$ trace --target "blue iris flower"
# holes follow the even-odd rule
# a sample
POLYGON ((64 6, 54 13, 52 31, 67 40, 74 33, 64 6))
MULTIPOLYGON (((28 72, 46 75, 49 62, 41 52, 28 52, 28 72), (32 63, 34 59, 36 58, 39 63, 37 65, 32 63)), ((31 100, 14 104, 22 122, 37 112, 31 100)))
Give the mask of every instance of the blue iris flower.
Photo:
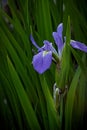
MULTIPOLYGON (((37 54, 33 56, 33 60, 32 63, 34 68, 37 72, 41 74, 43 73, 50 68, 52 61, 53 60, 55 60, 54 55, 53 57, 53 53, 58 59, 61 59, 62 53, 65 43, 63 43, 63 37, 62 39, 63 34, 62 36, 63 28, 63 23, 60 23, 57 28, 57 32, 53 32, 52 34, 55 42, 58 48, 58 51, 56 51, 54 47, 53 48, 52 43, 46 40, 43 41, 44 45, 41 47, 38 46, 35 41, 33 37, 31 36, 33 35, 30 35, 30 39, 33 45, 38 49, 38 53, 37 54)), ((76 41, 72 40, 71 39, 70 44, 73 48, 78 49, 82 51, 87 52, 87 46, 83 43, 76 41)))
POLYGON ((34 46, 38 49, 38 53, 37 54, 33 56, 33 60, 32 63, 34 68, 37 72, 41 74, 45 72, 46 70, 50 68, 52 62, 53 56, 52 58, 52 53, 58 54, 57 53, 53 46, 51 45, 53 44, 46 40, 43 41, 44 45, 40 48, 36 43, 33 37, 32 36, 31 34, 30 38, 34 46))

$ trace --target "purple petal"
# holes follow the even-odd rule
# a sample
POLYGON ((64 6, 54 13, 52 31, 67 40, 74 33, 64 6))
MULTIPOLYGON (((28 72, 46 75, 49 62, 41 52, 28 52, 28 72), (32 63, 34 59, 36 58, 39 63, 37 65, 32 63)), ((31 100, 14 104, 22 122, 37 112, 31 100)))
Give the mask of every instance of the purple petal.
POLYGON ((57 28, 57 32, 58 34, 61 38, 62 39, 63 26, 63 23, 60 23, 57 28))
POLYGON ((53 44, 46 40, 43 41, 44 45, 38 50, 39 52, 44 51, 51 51, 52 45, 53 44))
POLYGON ((51 51, 47 52, 45 51, 43 51, 37 54, 33 57, 33 63, 32 61, 34 69, 39 73, 41 74, 45 72, 46 70, 50 68, 52 61, 52 52, 51 51))
POLYGON ((63 23, 60 23, 57 28, 57 32, 53 32, 53 36, 56 44, 58 46, 58 50, 59 56, 61 56, 63 47, 64 46, 62 37, 63 27, 63 23))
POLYGON ((59 32, 53 32, 53 36, 56 44, 58 48, 58 51, 59 57, 62 53, 63 46, 64 46, 62 37, 59 37, 61 36, 57 33, 59 32))
POLYGON ((51 51, 57 55, 58 55, 57 51, 55 49, 52 45, 52 43, 46 40, 43 41, 44 45, 43 48, 44 46, 44 50, 49 51, 51 51))
POLYGON ((43 41, 44 45, 44 49, 48 51, 51 51, 52 49, 52 43, 48 42, 50 41, 45 40, 43 41))
POLYGON ((33 45, 38 49, 40 49, 40 48, 36 43, 32 35, 30 35, 30 39, 33 45))
POLYGON ((77 41, 71 40, 71 42, 70 43, 73 48, 78 49, 87 53, 87 46, 83 43, 77 41))

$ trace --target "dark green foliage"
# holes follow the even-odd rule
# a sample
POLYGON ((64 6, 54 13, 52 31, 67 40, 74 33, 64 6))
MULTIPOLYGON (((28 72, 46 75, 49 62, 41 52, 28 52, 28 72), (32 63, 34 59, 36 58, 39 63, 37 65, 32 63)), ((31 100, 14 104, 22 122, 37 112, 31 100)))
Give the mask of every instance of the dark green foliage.
POLYGON ((87 54, 71 48, 70 44, 70 39, 74 39, 87 44, 87 9, 85 1, 71 0, 55 0, 56 4, 53 0, 8 0, 8 4, 3 7, 0 0, 0 129, 3 130, 43 130, 71 130, 84 129, 84 125, 87 128, 86 124, 87 120, 87 68, 87 54), (60 22, 63 22, 64 26, 64 30, 63 35, 66 36, 66 44, 63 53, 61 65, 61 70, 59 71, 57 70, 56 65, 52 63, 50 70, 41 75, 35 72, 32 65, 32 58, 34 54, 32 50, 36 51, 29 39, 30 34, 32 33, 38 45, 41 46, 43 45, 43 40, 49 40, 56 47, 52 36, 52 32, 57 30, 56 29, 60 22), (58 87, 61 89, 62 93, 58 98, 57 105, 59 106, 55 107, 53 95, 53 86, 56 81, 58 87), (67 85, 67 90, 65 89, 67 85))

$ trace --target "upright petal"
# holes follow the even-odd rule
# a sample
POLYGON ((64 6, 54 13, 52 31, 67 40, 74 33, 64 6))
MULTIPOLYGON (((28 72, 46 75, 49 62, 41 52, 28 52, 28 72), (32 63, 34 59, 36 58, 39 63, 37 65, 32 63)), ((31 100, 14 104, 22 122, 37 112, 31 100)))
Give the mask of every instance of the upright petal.
POLYGON ((32 35, 30 35, 30 39, 33 45, 38 49, 40 49, 40 48, 36 43, 32 35))
POLYGON ((73 48, 78 49, 87 53, 87 46, 83 43, 77 41, 71 40, 71 42, 70 43, 73 48))
POLYGON ((52 43, 51 43, 47 40, 45 40, 43 41, 44 45, 44 49, 48 51, 51 51, 52 49, 52 43))
POLYGON ((52 47, 52 43, 48 42, 50 41, 45 40, 43 41, 44 45, 38 50, 39 52, 44 51, 51 51, 52 47))
POLYGON ((62 37, 59 37, 61 36, 57 33, 59 32, 53 32, 53 36, 56 44, 58 48, 58 52, 59 56, 61 56, 63 47, 64 46, 62 37))
POLYGON ((44 49, 47 51, 51 51, 57 55, 58 55, 57 51, 56 51, 51 42, 50 42, 46 40, 43 41, 44 45, 44 49))
POLYGON ((63 26, 63 23, 60 23, 57 28, 57 32, 58 34, 61 38, 62 39, 63 26))
POLYGON ((57 32, 53 32, 53 36, 56 44, 58 47, 58 52, 59 56, 61 56, 64 44, 63 43, 62 35, 63 29, 63 23, 60 23, 57 28, 57 32))
POLYGON ((45 72, 46 70, 50 68, 52 61, 52 52, 51 51, 45 52, 47 51, 44 51, 40 52, 33 57, 33 63, 32 61, 34 69, 39 73, 41 74, 45 72))

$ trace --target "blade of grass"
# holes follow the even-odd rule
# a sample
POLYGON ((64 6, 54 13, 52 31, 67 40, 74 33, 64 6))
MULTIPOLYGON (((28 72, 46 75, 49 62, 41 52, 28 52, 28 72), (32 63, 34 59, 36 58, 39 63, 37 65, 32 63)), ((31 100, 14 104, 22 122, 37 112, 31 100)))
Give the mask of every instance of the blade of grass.
POLYGON ((44 1, 46 0, 40 1, 39 0, 35 2, 36 8, 36 20, 38 32, 41 36, 42 39, 49 39, 50 41, 51 37, 52 31, 52 26, 50 12, 49 4, 49 0, 44 1))
POLYGON ((40 127, 36 116, 30 102, 28 97, 26 93, 20 80, 18 74, 17 76, 17 71, 16 73, 15 69, 12 64, 9 58, 8 59, 8 65, 9 69, 12 79, 15 89, 18 95, 18 97, 23 108, 25 114, 30 127, 32 130, 35 129, 41 130, 40 129, 40 127))
POLYGON ((41 84, 44 96, 45 96, 47 110, 48 118, 49 125, 49 129, 51 130, 55 129, 55 130, 59 128, 60 128, 60 123, 59 118, 57 114, 55 106, 53 101, 52 96, 48 88, 48 85, 47 84, 44 76, 41 76, 40 79, 41 84))
POLYGON ((81 70, 79 66, 74 76, 69 89, 66 102, 65 113, 65 130, 71 130, 71 129, 72 115, 74 102, 75 98, 76 90, 78 85, 79 79, 81 72, 81 70))
POLYGON ((2 40, 4 44, 4 42, 3 39, 4 39, 6 42, 5 42, 5 46, 6 46, 8 53, 12 59, 12 61, 15 64, 15 67, 16 67, 17 71, 21 78, 24 84, 26 86, 26 89, 27 89, 29 96, 30 97, 31 101, 34 101, 34 98, 35 98, 35 102, 37 98, 36 92, 35 92, 34 88, 32 87, 32 84, 31 81, 29 82, 29 79, 26 72, 25 67, 22 65, 22 63, 21 63, 20 59, 15 51, 15 49, 12 46, 9 41, 8 39, 2 30, 1 28, 0 31, 2 35, 1 36, 2 36, 2 40), (32 94, 34 94, 34 98, 32 99, 32 94), (28 88, 27 86, 29 86, 29 89, 28 88), (29 89, 32 91, 30 92, 29 89), (32 88, 30 89, 30 87, 32 88), (3 38, 4 37, 4 38, 3 38), (36 96, 35 95, 36 95, 36 96))

